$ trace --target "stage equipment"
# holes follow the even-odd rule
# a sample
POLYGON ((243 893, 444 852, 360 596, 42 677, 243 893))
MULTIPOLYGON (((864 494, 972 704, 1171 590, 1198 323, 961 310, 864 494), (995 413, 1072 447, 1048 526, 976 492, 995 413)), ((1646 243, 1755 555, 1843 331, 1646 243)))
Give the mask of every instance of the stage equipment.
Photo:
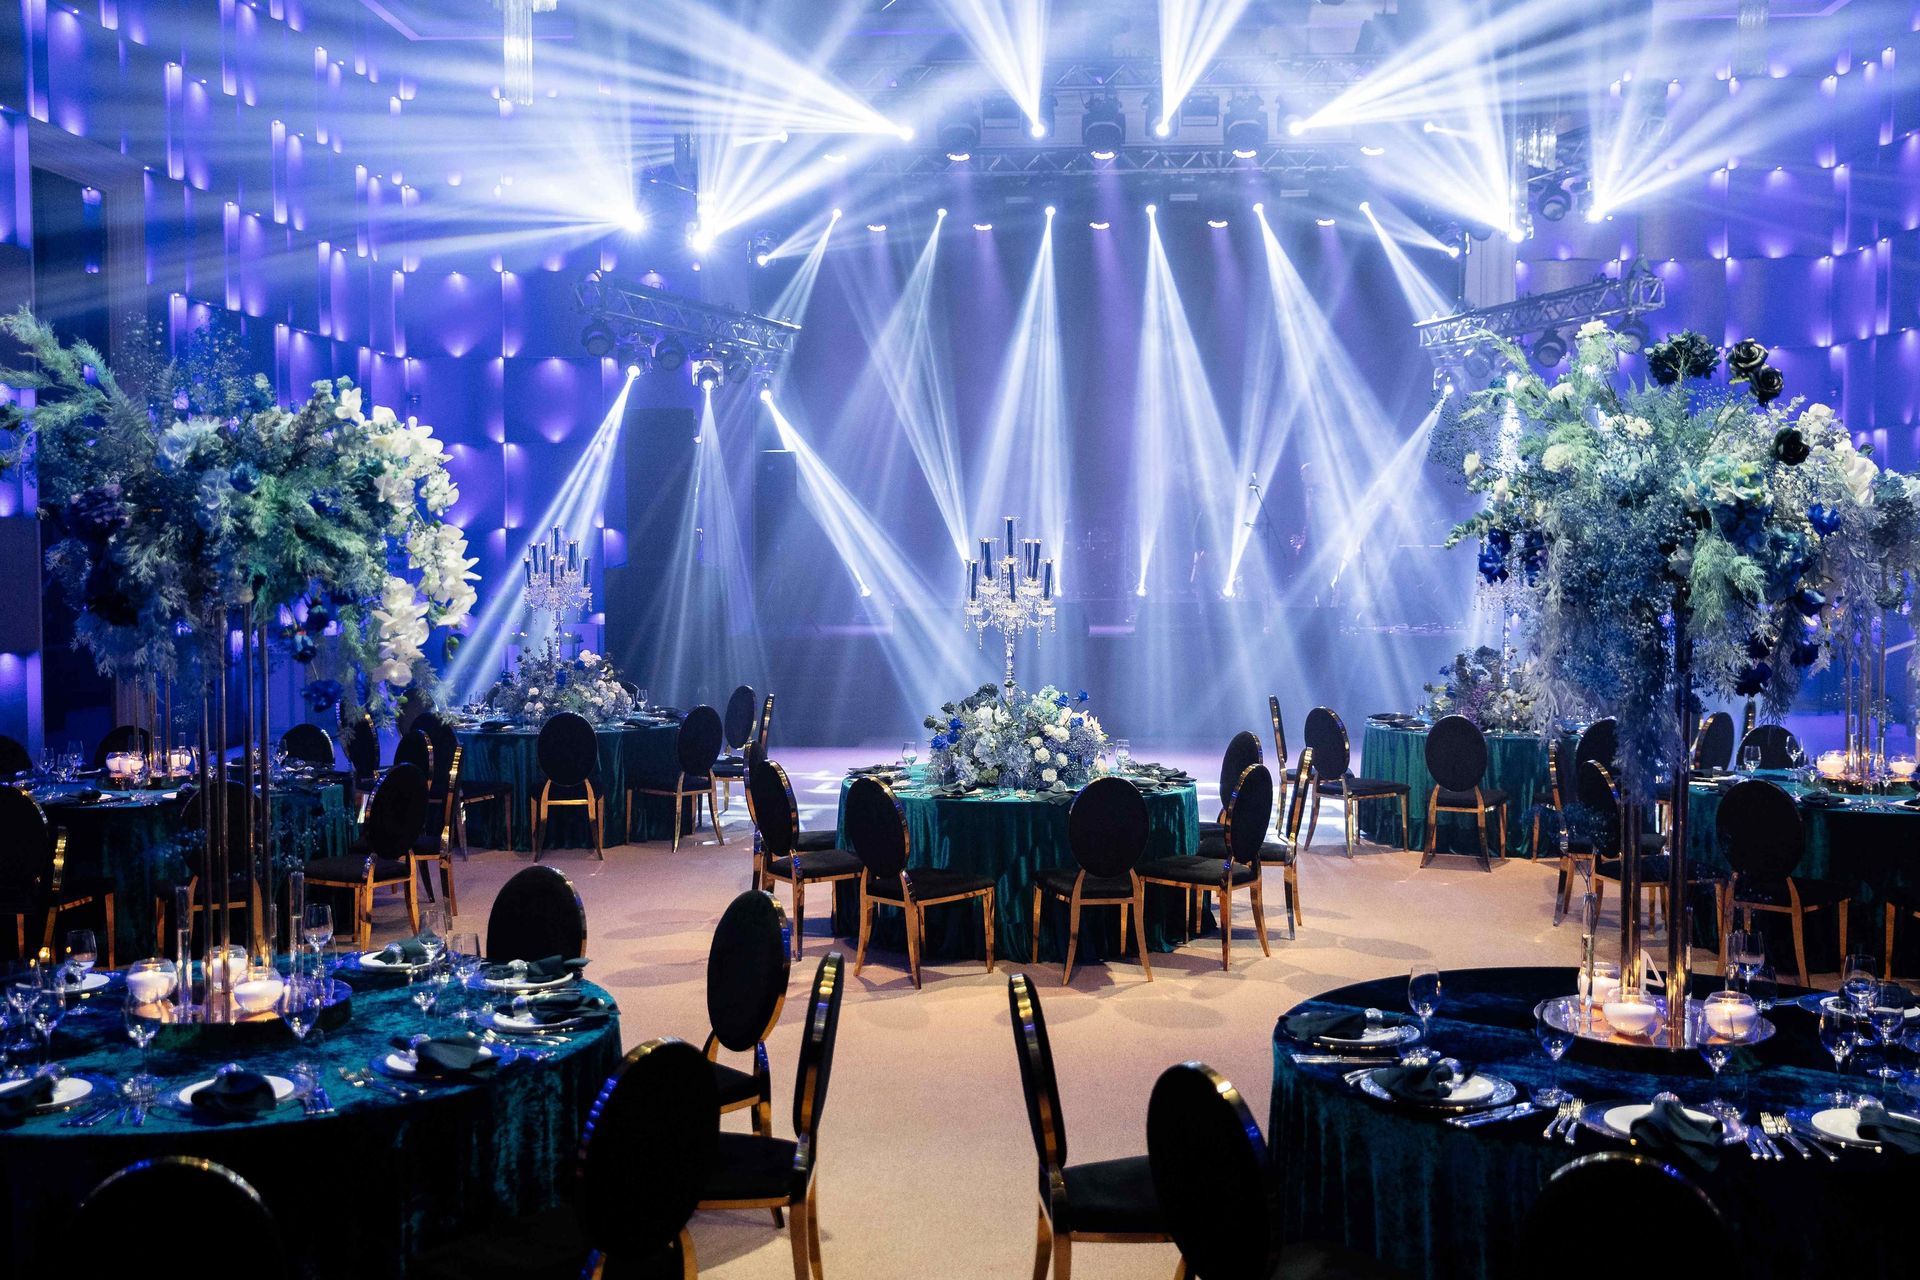
POLYGON ((996 539, 983 536, 979 541, 981 558, 967 560, 968 593, 964 614, 968 626, 976 632, 978 644, 984 645, 984 634, 991 629, 1001 631, 1005 648, 1004 691, 1010 699, 1015 689, 1015 648, 1020 635, 1028 631, 1053 630, 1057 624, 1053 596, 1054 560, 1043 557, 1041 540, 1034 538, 1016 540, 1017 517, 1005 516, 1005 552, 995 559, 996 539))
POLYGON ((735 367, 768 376, 778 371, 792 353, 801 326, 791 321, 768 318, 680 296, 602 272, 591 273, 575 288, 576 299, 588 318, 586 335, 610 334, 621 345, 631 342, 651 352, 652 368, 675 372, 686 363, 688 350, 698 350, 717 361, 724 370, 735 367))

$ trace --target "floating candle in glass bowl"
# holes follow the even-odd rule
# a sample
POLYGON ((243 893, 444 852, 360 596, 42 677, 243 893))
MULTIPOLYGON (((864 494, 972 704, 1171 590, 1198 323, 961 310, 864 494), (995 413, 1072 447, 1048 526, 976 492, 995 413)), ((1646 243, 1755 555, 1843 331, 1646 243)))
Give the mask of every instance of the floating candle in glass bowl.
POLYGON ((177 972, 172 962, 161 959, 149 959, 136 962, 128 967, 126 978, 127 999, 136 1006, 154 1004, 172 997, 177 985, 177 972))
POLYGON ((1616 1000, 1606 1002, 1601 1007, 1604 1018, 1615 1031, 1628 1036, 1642 1036, 1654 1026, 1659 1014, 1658 1008, 1651 1000, 1636 992, 1622 990, 1616 1000))
POLYGON ((1847 775, 1848 764, 1847 753, 1838 749, 1821 753, 1816 762, 1816 768, 1819 775, 1823 780, 1836 781, 1844 779, 1847 775))
POLYGON ((233 987, 234 1000, 243 1012, 250 1014, 266 1012, 278 1006, 285 991, 285 983, 276 971, 267 966, 256 966, 233 987))
POLYGON ((1888 768, 1895 778, 1903 782, 1911 783, 1916 771, 1916 760, 1910 756, 1903 755, 1891 758, 1888 762, 1888 768))
POLYGON ((1757 1006, 1751 997, 1739 992, 1721 991, 1711 993, 1702 1001, 1702 1016, 1707 1029, 1715 1036, 1732 1041, 1744 1041, 1751 1035, 1758 1014, 1757 1006))

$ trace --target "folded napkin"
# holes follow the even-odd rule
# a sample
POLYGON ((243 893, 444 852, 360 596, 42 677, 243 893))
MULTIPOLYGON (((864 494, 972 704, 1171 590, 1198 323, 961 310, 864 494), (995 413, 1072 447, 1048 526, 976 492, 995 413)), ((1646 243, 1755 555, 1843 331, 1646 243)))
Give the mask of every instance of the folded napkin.
POLYGON ((1446 1103, 1453 1090, 1472 1076, 1473 1072, 1445 1059, 1422 1065, 1399 1066, 1384 1068, 1373 1073, 1373 1081, 1397 1100, 1421 1104, 1446 1103))
POLYGON ((1860 1138, 1908 1156, 1920 1155, 1920 1120, 1878 1109, 1869 1109, 1861 1113, 1857 1131, 1860 1138))
POLYGON ((273 1087, 264 1076, 248 1071, 237 1069, 218 1073, 212 1082, 194 1092, 191 1099, 191 1107, 195 1117, 218 1122, 250 1119, 272 1110, 276 1102, 273 1087))
POLYGON ((1721 1159, 1724 1125, 1717 1119, 1700 1120, 1688 1114, 1678 1099, 1663 1097, 1655 1100, 1650 1111, 1631 1125, 1630 1132, 1633 1139, 1657 1155, 1684 1158, 1703 1171, 1713 1172, 1721 1159))
MULTIPOLYGON (((563 991, 527 1001, 524 1013, 527 1018, 538 1025, 547 1026, 576 1021, 585 1026, 599 1025, 609 1020, 614 1012, 613 1003, 601 997, 591 997, 577 991, 567 992, 563 991)), ((513 1015, 514 1009, 510 1002, 497 1006, 497 1012, 513 1015)))
POLYGON ((388 965, 398 965, 415 966, 426 963, 429 958, 429 953, 425 945, 416 939, 408 939, 389 944, 377 953, 381 961, 388 965))
POLYGON ((563 960, 558 954, 533 961, 517 960, 487 966, 484 972, 487 979, 497 981, 542 982, 554 980, 582 970, 589 964, 586 958, 563 960))
POLYGON ((424 1078, 444 1080, 480 1079, 490 1076, 498 1068, 498 1057, 482 1052, 483 1047, 479 1037, 470 1033, 415 1042, 398 1036, 391 1042, 397 1050, 414 1053, 416 1075, 424 1078))
POLYGON ((1370 1026, 1388 1026, 1397 1024, 1397 1020, 1381 1017, 1370 1020, 1366 1011, 1306 1013, 1289 1015, 1285 1020, 1287 1033, 1298 1040, 1307 1041, 1323 1038, 1360 1041, 1370 1026))
POLYGON ((906 767, 898 764, 877 764, 850 768, 847 772, 848 777, 883 776, 908 772, 906 767))
POLYGON ((61 967, 60 974, 62 983, 67 987, 77 989, 83 985, 87 976, 85 972, 69 967, 61 967))
POLYGON ((1800 797, 1800 802, 1803 806, 1818 808, 1829 808, 1842 806, 1845 802, 1844 798, 1833 793, 1825 791, 1812 791, 1804 794, 1800 797))
POLYGON ((53 1100, 56 1080, 50 1075, 40 1075, 24 1082, 12 1083, 0 1088, 0 1128, 12 1128, 23 1122, 35 1109, 53 1100))

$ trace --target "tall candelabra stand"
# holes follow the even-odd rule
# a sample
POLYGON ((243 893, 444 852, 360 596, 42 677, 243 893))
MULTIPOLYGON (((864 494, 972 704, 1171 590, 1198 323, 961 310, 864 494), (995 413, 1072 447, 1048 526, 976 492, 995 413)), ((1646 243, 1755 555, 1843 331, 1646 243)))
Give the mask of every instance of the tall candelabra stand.
POLYGON ((967 561, 968 581, 965 617, 982 647, 987 630, 998 630, 1003 637, 1005 654, 1004 695, 1010 698, 1015 688, 1015 649, 1020 634, 1055 628, 1057 615, 1053 598, 1054 560, 1042 556, 1040 539, 1016 540, 1016 518, 1008 515, 1005 519, 1005 551, 995 559, 996 540, 988 536, 980 538, 980 558, 967 561))
POLYGON ((551 613, 556 647, 567 617, 584 611, 591 606, 592 593, 587 581, 591 559, 581 556, 579 540, 566 537, 560 527, 554 526, 546 540, 532 544, 523 558, 526 580, 523 592, 524 603, 533 613, 551 613))

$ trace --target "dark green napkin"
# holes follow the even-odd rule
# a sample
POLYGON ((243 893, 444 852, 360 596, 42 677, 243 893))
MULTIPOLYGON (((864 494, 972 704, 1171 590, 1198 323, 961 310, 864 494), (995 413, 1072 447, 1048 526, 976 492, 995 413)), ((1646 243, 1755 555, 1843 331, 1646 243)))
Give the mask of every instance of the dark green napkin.
POLYGON ((500 981, 544 982, 557 979, 583 970, 589 962, 584 958, 565 960, 556 955, 536 960, 511 962, 486 966, 485 977, 489 980, 500 981))
POLYGON ((1296 1039, 1306 1041, 1324 1038, 1353 1041, 1360 1041, 1370 1026, 1395 1026, 1399 1020, 1383 1017, 1371 1024, 1365 1011, 1346 1012, 1304 1013, 1290 1015, 1285 1019, 1286 1031, 1296 1039))
POLYGON ((1705 1172, 1715 1171, 1721 1159, 1724 1125, 1717 1119, 1702 1121, 1690 1116, 1678 1100, 1668 1097, 1656 1099, 1648 1113, 1631 1125, 1630 1134, 1635 1141, 1657 1155, 1683 1158, 1705 1172))
POLYGON ((1803 806, 1819 808, 1839 807, 1845 803, 1843 798, 1830 792, 1822 791, 1812 791, 1801 796, 1800 801, 1803 806))
POLYGON ((219 1073, 211 1083, 194 1092, 191 1099, 191 1107, 195 1117, 218 1122, 251 1119, 272 1110, 276 1103, 272 1084, 263 1076, 244 1069, 219 1073))
POLYGON ((1449 1100, 1451 1087, 1464 1083, 1473 1074, 1471 1070, 1460 1069, 1456 1074, 1456 1065, 1446 1060, 1440 1060, 1428 1064, 1387 1067, 1373 1073, 1373 1080, 1396 1100, 1426 1105, 1445 1103, 1449 1100))
POLYGON ((392 1045, 403 1053, 410 1051, 415 1055, 415 1074, 423 1078, 454 1081, 483 1079, 490 1076, 498 1068, 498 1057, 482 1052, 483 1046, 478 1036, 467 1034, 435 1038, 415 1043, 403 1037, 393 1038, 392 1045))
POLYGON ((390 965, 416 966, 427 962, 429 955, 427 947, 416 939, 408 939, 389 944, 378 953, 383 963, 390 965))
POLYGON ((1861 1113, 1857 1131, 1860 1138, 1908 1156, 1920 1155, 1920 1120, 1878 1109, 1870 1109, 1861 1113))
POLYGON ((0 1090, 0 1128, 11 1128, 20 1124, 39 1107, 51 1101, 54 1095, 55 1081, 51 1075, 41 1075, 22 1083, 17 1083, 0 1090))
POLYGON ((852 768, 848 770, 848 777, 884 776, 907 772, 906 766, 896 764, 878 764, 852 768))
MULTIPOLYGON (((538 1025, 549 1026, 577 1020, 583 1026, 601 1025, 612 1016, 614 1009, 610 1001, 600 997, 591 997, 579 992, 563 992, 527 1001, 526 1016, 538 1025)), ((497 1012, 513 1015, 513 1007, 510 1002, 497 1006, 497 1012)))

